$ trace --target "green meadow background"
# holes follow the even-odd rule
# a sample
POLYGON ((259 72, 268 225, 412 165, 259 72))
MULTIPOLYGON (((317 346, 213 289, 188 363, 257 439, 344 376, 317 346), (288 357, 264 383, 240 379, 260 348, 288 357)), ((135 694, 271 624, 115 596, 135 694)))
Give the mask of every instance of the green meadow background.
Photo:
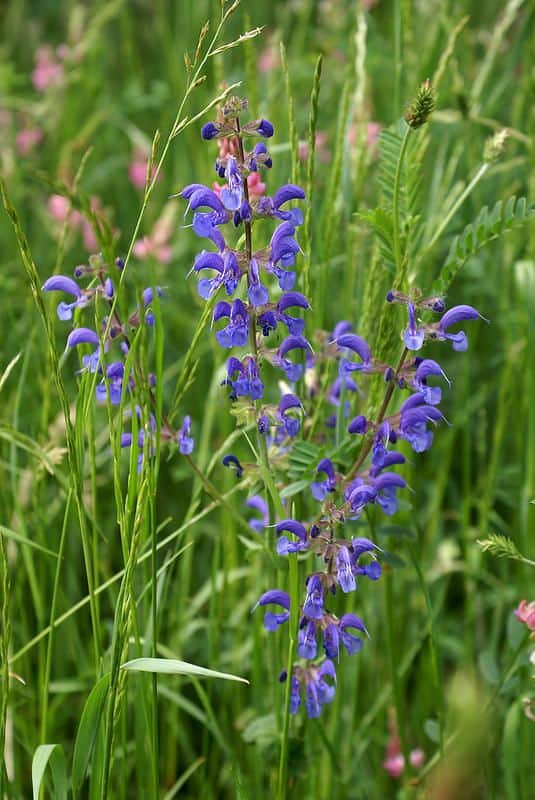
MULTIPOLYGON (((213 33, 221 16, 217 0, 113 0, 20 2, 2 4, 0 56, 0 166, 9 214, 0 211, 0 311, 1 739, 6 754, 0 794, 11 800, 33 797, 192 798, 462 798, 530 799, 535 793, 535 723, 524 714, 523 698, 534 690, 527 632, 512 613, 522 599, 535 600, 533 566, 518 558, 534 559, 535 437, 535 239, 530 207, 535 200, 535 8, 531 2, 293 0, 260 4, 244 0, 226 22, 217 44, 238 43, 205 63, 203 82, 190 92, 181 115, 192 118, 232 82, 248 100, 252 117, 267 117, 275 127, 268 192, 291 180, 307 187, 307 223, 300 238, 311 303, 307 332, 346 319, 373 345, 384 346, 387 329, 384 296, 397 277, 380 233, 365 212, 391 203, 392 155, 376 135, 397 124, 421 83, 429 77, 437 89, 437 109, 428 125, 415 133, 403 173, 405 225, 415 228, 407 277, 426 294, 447 287, 447 305, 471 304, 491 322, 468 323, 469 351, 434 353, 453 383, 442 405, 448 423, 437 430, 433 450, 411 458, 403 473, 412 490, 390 527, 377 534, 389 554, 384 581, 363 583, 347 607, 363 617, 372 636, 358 656, 341 658, 336 699, 319 720, 291 719, 284 786, 279 775, 284 690, 277 680, 288 650, 284 629, 268 636, 252 608, 262 591, 287 584, 287 563, 271 557, 246 526, 245 500, 259 484, 239 484, 219 461, 231 449, 251 461, 221 382, 225 354, 217 347, 189 269, 203 244, 186 225, 184 201, 167 199, 191 181, 212 184, 217 145, 201 141, 199 127, 214 116, 208 111, 172 139, 142 216, 143 192, 128 179, 135 148, 148 155, 157 129, 156 160, 161 155, 187 88, 184 52, 193 59, 201 26, 209 19, 213 33), (57 296, 42 296, 37 288, 51 273, 69 274, 90 255, 81 234, 51 218, 49 197, 69 191, 73 207, 86 212, 98 197, 107 257, 125 256, 140 219, 136 239, 154 235, 154 225, 165 211, 171 258, 130 258, 123 286, 130 309, 143 288, 154 283, 166 288, 156 313, 158 333, 139 342, 139 352, 158 376, 158 398, 178 423, 187 412, 193 421, 195 471, 176 450, 163 448, 148 485, 129 473, 129 454, 113 457, 107 408, 95 405, 90 377, 76 375, 77 355, 59 361, 70 326, 56 318, 57 296), (155 654, 243 677, 251 684, 187 675, 116 674, 115 717, 110 720, 106 679, 126 660, 155 654), (404 745, 425 751, 424 766, 395 781, 383 767, 394 706, 402 723, 404 745), (61 86, 39 91, 31 84, 36 50, 65 43, 71 48, 61 86), (38 128, 41 140, 21 153, 20 131, 38 128), (492 552, 477 543, 493 535, 508 537, 492 552), (46 761, 41 745, 56 745, 40 782, 37 768, 46 761), (488 141, 506 127, 508 135, 491 156, 488 141)), ((93 324, 92 309, 77 324, 93 324)), ((388 347, 400 348, 395 328, 388 347)))

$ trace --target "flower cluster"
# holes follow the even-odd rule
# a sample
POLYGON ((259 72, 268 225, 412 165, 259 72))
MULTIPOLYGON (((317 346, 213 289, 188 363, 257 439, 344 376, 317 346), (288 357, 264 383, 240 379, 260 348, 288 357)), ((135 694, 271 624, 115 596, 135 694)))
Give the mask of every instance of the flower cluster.
MULTIPOLYGON (((514 612, 516 617, 530 632, 530 640, 535 641, 535 600, 528 603, 524 598, 514 612)), ((526 695, 523 699, 524 710, 525 714, 530 720, 535 722, 535 697, 526 695)), ((531 664, 535 669, 535 649, 532 649, 529 658, 531 664)), ((532 677, 535 681, 535 672, 533 672, 532 677)))
MULTIPOLYGON (((291 673, 281 672, 281 681, 289 681, 290 713, 296 713, 303 698, 308 716, 316 718, 335 695, 337 664, 344 650, 350 657, 360 652, 369 631, 357 613, 335 613, 339 595, 355 593, 361 579, 379 580, 381 548, 369 538, 343 531, 373 505, 389 517, 398 509, 398 492, 406 488, 405 479, 395 470, 407 460, 395 443, 407 442, 416 454, 432 447, 435 426, 446 421, 440 408, 443 384, 451 384, 438 361, 412 354, 427 343, 450 341, 457 352, 468 348, 466 333, 450 331, 457 323, 482 317, 476 309, 463 305, 446 311, 442 298, 423 298, 416 290, 407 295, 391 290, 386 298, 389 303, 403 303, 408 309, 408 326, 402 334, 403 354, 395 367, 382 362, 347 320, 339 322, 331 333, 316 332, 314 350, 305 336, 305 321, 295 314, 309 310, 309 300, 295 289, 296 275, 294 268, 300 250, 295 231, 304 219, 301 209, 288 204, 305 199, 302 188, 287 183, 268 196, 263 182, 255 174, 272 166, 270 153, 262 140, 247 148, 245 144, 250 138, 270 138, 274 132, 271 124, 263 119, 240 123, 247 102, 232 97, 215 120, 202 127, 204 140, 220 139, 220 146, 214 169, 223 185, 188 184, 180 194, 192 215, 193 232, 213 245, 196 255, 191 271, 198 276, 197 291, 206 300, 215 297, 212 318, 217 343, 224 349, 246 348, 242 354, 233 352, 227 360, 225 386, 230 387, 229 398, 253 418, 266 453, 265 464, 278 479, 277 467, 286 467, 299 431, 309 434, 314 424, 305 413, 316 406, 318 393, 335 366, 337 374, 324 395, 336 412, 324 420, 325 427, 311 441, 319 440, 328 453, 318 459, 301 508, 314 508, 304 519, 288 515, 275 521, 277 555, 302 559, 313 553, 318 567, 307 574, 306 591, 298 610, 297 657, 291 673), (385 399, 375 420, 360 412, 350 419, 352 410, 363 394, 359 382, 371 374, 384 377, 385 399), (346 449, 356 457, 349 466, 334 446, 329 456, 330 429, 341 424, 347 426, 346 449), (278 224, 266 246, 253 245, 253 232, 258 219, 271 217, 278 224), (278 396, 269 381, 268 365, 282 372, 282 395, 278 396), (387 413, 395 390, 407 393, 394 413, 387 413), (231 229, 243 229, 244 248, 232 245, 231 229), (439 314, 439 321, 421 321, 419 315, 439 314), (275 348, 271 344, 274 331, 280 341, 275 348), (262 185, 262 193, 251 190, 262 185)), ((262 593, 256 605, 264 608, 264 626, 270 633, 291 620, 291 597, 283 589, 273 588, 262 593)), ((269 525, 269 510, 264 498, 254 494, 246 504, 261 514, 249 522, 254 531, 261 534, 269 525)), ((228 454, 222 461, 241 478, 248 473, 255 477, 255 465, 242 465, 236 455, 228 454)))
MULTIPOLYGON (((162 287, 148 287, 143 290, 139 303, 125 321, 121 320, 114 303, 116 278, 125 267, 121 258, 116 259, 113 272, 100 255, 89 257, 88 264, 76 266, 73 276, 55 275, 48 278, 41 288, 46 292, 58 292, 71 297, 70 303, 61 299, 56 309, 57 315, 61 321, 71 321, 76 311, 84 309, 100 300, 104 302, 108 312, 101 317, 99 330, 82 326, 76 327, 69 333, 66 343, 66 353, 76 348, 89 346, 89 351, 81 355, 82 372, 96 373, 99 379, 95 386, 96 399, 101 403, 110 402, 112 406, 118 406, 129 396, 140 425, 146 417, 148 421, 147 430, 140 430, 137 441, 140 452, 137 468, 141 469, 144 448, 149 455, 153 454, 157 426, 153 411, 154 402, 152 392, 156 379, 152 373, 146 373, 139 363, 127 366, 132 336, 141 324, 151 327, 156 323, 152 307, 155 295, 162 297, 162 287), (151 406, 144 416, 140 407, 135 404, 134 393, 135 386, 144 388, 151 400, 151 406), (89 280, 89 284, 84 287, 80 282, 89 280)), ((162 440, 175 441, 181 454, 188 455, 193 451, 194 443, 191 433, 191 420, 187 415, 179 431, 174 431, 167 419, 161 429, 162 440)), ((132 443, 132 433, 124 433, 121 437, 121 447, 130 447, 132 443)))

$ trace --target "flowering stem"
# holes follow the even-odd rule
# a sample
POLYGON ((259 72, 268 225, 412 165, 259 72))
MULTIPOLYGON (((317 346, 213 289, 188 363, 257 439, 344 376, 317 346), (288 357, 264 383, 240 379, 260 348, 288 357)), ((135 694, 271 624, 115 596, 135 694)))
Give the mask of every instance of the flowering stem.
POLYGON ((407 148, 410 135, 412 131, 411 127, 407 125, 403 139, 396 169, 393 197, 393 245, 396 267, 396 283, 401 285, 402 281, 403 271, 402 267, 403 261, 403 255, 401 251, 400 219, 399 206, 400 202, 401 182, 405 155, 407 148))
MULTIPOLYGON (((271 497, 277 515, 283 516, 283 506, 278 492, 270 476, 269 459, 267 447, 265 439, 256 426, 256 437, 260 469, 266 491, 271 497)), ((251 350, 258 364, 258 356, 256 314, 252 313, 250 321, 249 332, 249 339, 251 350)), ((252 239, 252 226, 250 220, 244 220, 245 240, 247 265, 249 265, 253 256, 252 239)), ((242 139, 240 135, 240 126, 239 119, 236 119, 237 143, 240 167, 245 163, 245 156, 242 139)), ((249 205, 249 190, 246 175, 243 179, 243 189, 245 201, 249 205)), ((256 419, 259 417, 260 401, 255 401, 256 419)), ((248 287, 250 283, 249 272, 248 273, 248 287)))
MULTIPOLYGON (((396 384, 396 377, 404 363, 408 353, 407 348, 404 348, 396 368, 394 377, 388 384, 383 401, 376 421, 376 425, 380 425, 384 418, 394 391, 396 384)), ((363 464, 373 445, 373 439, 370 438, 363 444, 358 457, 348 474, 348 479, 353 478, 363 464)))
POLYGON ((394 604, 392 588, 392 574, 391 569, 385 570, 383 585, 385 608, 387 644, 392 688, 396 717, 397 726, 404 762, 404 771, 408 772, 410 761, 410 752, 406 735, 405 713, 403 701, 402 690, 398 668, 399 661, 395 646, 396 638, 393 621, 394 613, 394 604))
POLYGON ((297 554, 290 554, 289 558, 290 610, 288 654, 286 669, 287 673, 282 734, 279 767, 277 794, 277 800, 285 800, 286 796, 289 741, 290 709, 291 693, 291 681, 296 648, 296 638, 295 633, 298 627, 299 607, 299 588, 297 554))

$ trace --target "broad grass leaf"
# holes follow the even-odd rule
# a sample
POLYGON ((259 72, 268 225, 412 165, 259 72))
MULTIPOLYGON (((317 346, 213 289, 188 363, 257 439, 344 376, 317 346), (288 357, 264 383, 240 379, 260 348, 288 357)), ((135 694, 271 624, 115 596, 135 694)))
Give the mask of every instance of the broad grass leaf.
POLYGON ((32 780, 33 800, 39 800, 40 793, 46 768, 49 762, 51 767, 54 789, 53 800, 66 800, 67 796, 67 784, 66 761, 63 749, 61 745, 57 744, 46 744, 38 746, 34 754, 32 762, 32 780))
POLYGON ((227 673, 220 672, 176 659, 154 658, 137 658, 123 664, 121 668, 126 670, 164 674, 175 674, 190 675, 196 677, 203 677, 216 678, 240 682, 248 684, 248 680, 244 678, 227 673))
POLYGON ((92 754, 97 736, 109 685, 110 675, 106 674, 99 679, 90 692, 83 709, 74 746, 72 774, 73 791, 76 793, 82 785, 92 754))

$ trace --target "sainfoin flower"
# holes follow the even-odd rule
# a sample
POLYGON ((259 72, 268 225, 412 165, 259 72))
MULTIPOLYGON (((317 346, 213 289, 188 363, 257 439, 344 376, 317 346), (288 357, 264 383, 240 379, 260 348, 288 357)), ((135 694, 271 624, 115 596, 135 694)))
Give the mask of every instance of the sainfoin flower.
POLYGON ((526 600, 522 600, 514 613, 518 620, 524 624, 530 631, 535 632, 535 600, 528 603, 526 600))

